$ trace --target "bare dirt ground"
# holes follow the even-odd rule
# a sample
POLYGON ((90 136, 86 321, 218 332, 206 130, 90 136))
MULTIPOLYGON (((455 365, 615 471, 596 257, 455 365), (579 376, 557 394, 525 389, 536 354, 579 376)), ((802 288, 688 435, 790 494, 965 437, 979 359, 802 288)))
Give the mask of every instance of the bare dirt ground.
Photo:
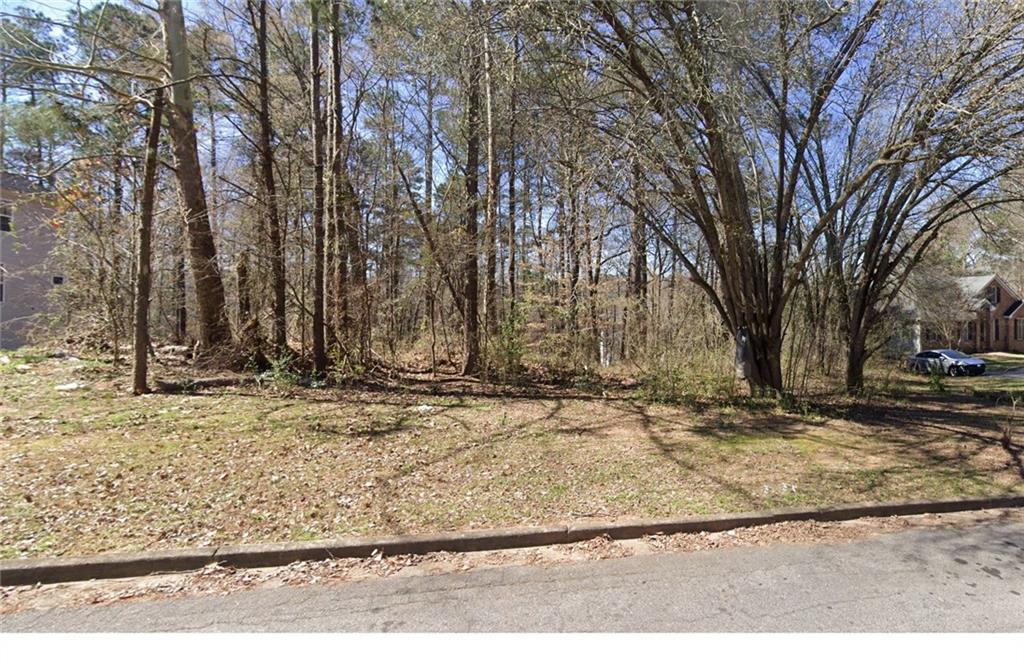
POLYGON ((129 395, 124 372, 113 372, 108 362, 70 358, 15 357, 0 366, 0 557, 65 556, 207 545, 426 532, 562 522, 583 518, 606 520, 747 511, 799 506, 1024 492, 1024 419, 1002 402, 953 392, 926 393, 922 378, 907 378, 904 390, 862 399, 790 408, 723 403, 687 406, 658 405, 642 401, 629 386, 578 387, 556 382, 509 386, 407 373, 347 387, 315 389, 270 379, 184 394, 129 395))
POLYGON ((615 541, 602 537, 575 544, 470 553, 433 553, 420 556, 410 555, 295 563, 284 567, 257 569, 233 569, 212 565, 198 571, 134 578, 6 588, 0 589, 0 614, 29 610, 113 604, 126 601, 201 596, 219 596, 241 590, 349 582, 377 578, 412 577, 515 565, 548 565, 589 560, 622 558, 644 554, 698 551, 795 543, 843 543, 913 528, 936 526, 965 527, 984 522, 1010 522, 1024 520, 1024 510, 1014 509, 884 518, 867 518, 844 522, 787 522, 774 525, 736 529, 726 532, 645 536, 639 539, 615 541))

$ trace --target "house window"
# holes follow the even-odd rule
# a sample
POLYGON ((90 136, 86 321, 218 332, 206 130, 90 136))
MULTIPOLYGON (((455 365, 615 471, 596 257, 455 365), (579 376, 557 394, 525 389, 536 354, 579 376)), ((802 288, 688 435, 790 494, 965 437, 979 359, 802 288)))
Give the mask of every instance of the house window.
POLYGON ((57 275, 59 276, 53 276, 52 279, 52 284, 56 286, 57 285, 62 285, 64 282, 64 278, 65 277, 57 275))
POLYGON ((1001 300, 1001 290, 999 285, 994 284, 988 289, 987 296, 988 301, 993 305, 997 305, 1001 300))
POLYGON ((1024 319, 1016 319, 1014 322, 1015 340, 1020 341, 1024 341, 1024 319))
POLYGON ((1000 324, 999 320, 994 320, 994 337, 995 341, 1000 341, 1000 324))
POLYGON ((12 212, 10 203, 6 202, 0 202, 0 231, 7 232, 12 231, 12 212))
POLYGON ((969 322, 966 326, 966 334, 965 339, 968 341, 972 341, 975 339, 976 327, 976 322, 969 322))

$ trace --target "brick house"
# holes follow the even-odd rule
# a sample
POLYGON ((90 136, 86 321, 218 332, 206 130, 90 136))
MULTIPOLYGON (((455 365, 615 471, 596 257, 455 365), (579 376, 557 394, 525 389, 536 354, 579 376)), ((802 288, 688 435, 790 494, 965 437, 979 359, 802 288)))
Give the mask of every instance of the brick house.
POLYGON ((47 202, 48 194, 38 189, 29 179, 16 175, 0 172, 0 349, 13 349, 25 344, 30 328, 49 311, 48 295, 53 286, 63 283, 64 275, 51 264, 50 253, 56 243, 56 233, 50 222, 54 212, 47 202))
POLYGON ((953 348, 973 353, 986 352, 1005 352, 1024 353, 1024 300, 1020 292, 996 274, 953 278, 948 288, 931 296, 937 303, 937 308, 919 308, 918 349, 941 348, 953 348))

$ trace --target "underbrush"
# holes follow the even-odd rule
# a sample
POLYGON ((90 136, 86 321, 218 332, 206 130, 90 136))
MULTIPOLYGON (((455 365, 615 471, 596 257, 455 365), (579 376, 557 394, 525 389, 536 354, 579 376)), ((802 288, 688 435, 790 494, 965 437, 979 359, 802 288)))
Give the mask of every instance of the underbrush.
POLYGON ((639 382, 638 397, 652 403, 675 405, 697 406, 715 403, 733 403, 740 397, 737 380, 727 365, 723 363, 723 355, 708 351, 702 354, 683 356, 664 353, 653 355, 649 360, 639 382))
POLYGON ((523 371, 524 340, 523 335, 524 322, 521 316, 516 313, 510 313, 502 320, 497 335, 487 346, 486 365, 486 376, 496 378, 499 382, 512 383, 519 381, 523 371))

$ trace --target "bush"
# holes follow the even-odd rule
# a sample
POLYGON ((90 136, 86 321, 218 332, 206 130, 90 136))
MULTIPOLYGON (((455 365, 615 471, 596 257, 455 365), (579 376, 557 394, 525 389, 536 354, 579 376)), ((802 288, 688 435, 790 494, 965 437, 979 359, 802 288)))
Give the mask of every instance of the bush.
POLYGON ((298 385, 301 379, 301 375, 295 367, 296 360, 291 353, 286 353, 278 357, 273 357, 269 359, 269 368, 257 374, 256 379, 258 383, 266 383, 278 385, 298 385))
POLYGON ((366 374, 366 370, 365 366, 358 362, 352 360, 350 357, 340 353, 336 353, 332 358, 328 373, 328 380, 331 384, 338 385, 343 385, 366 374))
POLYGON ((948 390, 945 385, 945 374, 939 369, 932 368, 928 377, 928 385, 931 390, 937 393, 944 393, 948 390))
POLYGON ((524 344, 523 339, 523 320, 518 311, 506 315, 501 324, 488 360, 489 371, 501 382, 513 382, 519 378, 522 370, 522 361, 524 344))
POLYGON ((655 403, 691 405, 734 398, 736 386, 735 378, 723 370, 719 364, 708 364, 709 360, 693 360, 665 355, 659 355, 649 364, 646 372, 640 380, 639 394, 642 399, 655 403))

